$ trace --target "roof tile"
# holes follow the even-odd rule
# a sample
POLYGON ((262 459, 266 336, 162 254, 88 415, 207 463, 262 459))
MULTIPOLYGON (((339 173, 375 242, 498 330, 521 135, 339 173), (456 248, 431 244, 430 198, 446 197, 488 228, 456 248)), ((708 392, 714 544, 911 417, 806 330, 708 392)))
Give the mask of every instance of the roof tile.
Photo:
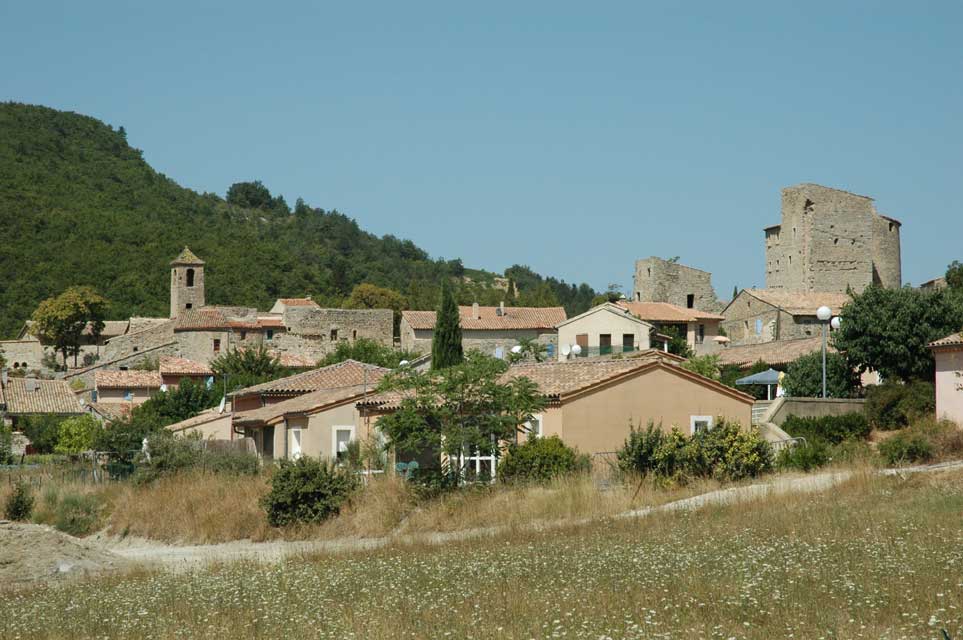
POLYGON ((163 382, 159 371, 121 370, 117 371, 95 371, 95 385, 97 389, 126 389, 131 388, 146 389, 160 388, 163 382))
POLYGON ((930 347, 939 347, 950 346, 963 345, 963 332, 957 332, 959 333, 952 334, 941 339, 934 341, 929 344, 930 347))
POLYGON ((347 360, 340 363, 316 369, 235 391, 230 395, 237 396, 246 396, 255 394, 280 395, 303 394, 325 389, 340 388, 367 384, 372 390, 390 369, 366 364, 353 360, 347 360))
MULTIPOLYGON (((504 307, 504 315, 498 316, 498 306, 479 306, 479 318, 473 317, 473 306, 459 306, 461 328, 468 330, 506 330, 529 329, 552 329, 557 324, 568 318, 563 307, 504 307)), ((409 310, 401 312, 403 317, 414 330, 427 330, 435 328, 436 311, 415 311, 409 310)))
POLYGON ((161 375, 186 375, 190 376, 213 375, 213 370, 205 364, 183 358, 171 356, 161 356, 159 360, 159 370, 161 375))
POLYGON ((73 391, 65 380, 46 380, 27 378, 9 378, 4 393, 8 414, 82 414, 84 410, 77 395, 73 391))
POLYGON ((633 315, 645 321, 666 323, 673 322, 696 322, 700 320, 723 320, 723 316, 695 309, 690 309, 663 302, 634 302, 620 301, 616 304, 630 311, 633 315))
MULTIPOLYGON (((760 361, 773 365, 783 365, 794 361, 800 357, 821 350, 821 337, 813 337, 799 339, 774 341, 757 344, 724 347, 718 354, 720 364, 727 365, 748 366, 760 361)), ((835 352, 835 348, 829 343, 827 347, 827 352, 835 352)))

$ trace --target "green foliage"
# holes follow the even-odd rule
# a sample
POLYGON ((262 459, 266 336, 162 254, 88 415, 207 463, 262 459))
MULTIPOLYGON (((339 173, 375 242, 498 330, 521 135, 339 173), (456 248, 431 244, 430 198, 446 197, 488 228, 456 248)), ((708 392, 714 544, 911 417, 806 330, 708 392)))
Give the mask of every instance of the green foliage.
POLYGON ((906 287, 899 289, 887 289, 872 285, 842 309, 842 324, 840 330, 834 332, 834 344, 860 372, 871 369, 877 371, 887 380, 893 379, 907 381, 916 379, 929 380, 934 377, 934 361, 927 344, 960 330, 960 320, 963 315, 963 301, 951 291, 928 292, 906 287))
POLYGON ((756 432, 743 430, 739 425, 720 418, 713 428, 688 437, 675 426, 667 434, 650 423, 644 432, 633 429, 623 448, 618 453, 620 468, 643 475, 653 474, 664 479, 681 482, 693 477, 712 477, 722 480, 738 480, 757 476, 770 470, 774 464, 771 448, 756 432))
POLYGON ((590 467, 590 458, 585 454, 580 454, 574 449, 568 446, 556 435, 548 437, 531 437, 522 445, 510 444, 507 456, 498 464, 498 479, 507 482, 532 481, 536 482, 547 481, 556 477, 578 472, 587 472, 590 467))
POLYGON ((804 437, 809 443, 820 442, 827 444, 838 444, 848 440, 864 440, 869 436, 871 429, 869 422, 864 414, 855 412, 836 416, 808 417, 802 417, 790 415, 780 427, 792 437, 804 437))
POLYGON ((568 316, 572 317, 581 313, 592 307, 592 300, 597 294, 590 286, 584 283, 579 285, 569 284, 551 277, 544 278, 526 266, 514 265, 503 273, 520 291, 519 306, 553 306, 560 305, 564 307, 568 316), (543 284, 552 292, 553 297, 549 298, 546 293, 543 284), (547 302, 552 304, 540 305, 530 304, 534 302, 547 302), (534 293, 529 297, 529 291, 534 293))
POLYGON ((682 368, 698 374, 707 378, 717 381, 721 379, 721 370, 719 364, 719 355, 704 355, 702 356, 693 356, 680 365, 682 368))
POLYGON ((547 348, 545 344, 540 342, 534 338, 519 338, 518 343, 519 350, 517 353, 510 350, 508 354, 508 360, 510 364, 515 364, 530 359, 539 363, 545 361, 547 354, 547 348))
POLYGON ((432 343, 432 368, 438 370, 463 363, 464 358, 459 310, 452 294, 450 285, 446 280, 442 287, 441 305, 437 311, 432 343))
POLYGON ((763 400, 767 399, 768 395, 767 385, 736 385, 735 381, 741 378, 768 370, 772 367, 766 362, 760 360, 755 363, 747 370, 742 369, 734 365, 725 365, 720 368, 720 381, 728 386, 735 388, 743 392, 750 394, 758 400, 763 400))
POLYGON ((404 371, 385 377, 379 387, 379 391, 396 391, 404 394, 399 409, 379 419, 379 427, 388 437, 395 450, 418 454, 425 452, 432 457, 445 454, 450 463, 448 473, 454 485, 458 484, 464 470, 454 463, 462 454, 470 455, 476 452, 498 456, 500 452, 498 443, 513 440, 518 429, 544 408, 545 400, 532 381, 524 377, 501 379, 509 366, 503 361, 472 350, 463 363, 426 372, 404 371))
POLYGON ((381 287, 368 283, 362 283, 355 286, 342 306, 347 309, 389 309, 393 310, 394 326, 394 333, 398 336, 401 311, 407 308, 407 302, 404 296, 396 291, 385 287, 381 287))
POLYGON ((229 447, 223 447, 205 441, 196 433, 185 436, 176 436, 165 429, 148 435, 148 444, 149 458, 141 455, 133 480, 137 483, 147 483, 164 476, 186 471, 199 471, 240 475, 256 475, 260 469, 258 458, 255 454, 236 450, 229 447))
POLYGON ((389 368, 397 368, 400 362, 405 360, 410 361, 419 356, 415 353, 396 349, 371 339, 359 338, 354 341, 339 341, 334 351, 328 354, 318 363, 318 367, 333 365, 350 359, 369 364, 389 368))
POLYGON ((592 301, 592 307, 607 303, 615 303, 624 298, 621 287, 618 283, 613 283, 608 286, 607 290, 603 293, 595 296, 592 301))
MULTIPOLYGON (((822 397, 822 353, 820 351, 801 356, 787 367, 782 383, 786 397, 822 397)), ((826 357, 826 388, 828 397, 837 398, 851 398, 858 396, 859 386, 859 377, 845 357, 837 353, 827 352, 826 357)))
POLYGON ((963 291, 963 265, 960 261, 954 260, 948 267, 945 276, 948 287, 953 290, 963 291))
POLYGON ((809 440, 804 444, 784 448, 778 453, 776 464, 780 469, 791 469, 807 472, 825 465, 830 461, 830 451, 829 446, 824 440, 809 440))
POLYGON ((6 368, 7 364, 4 351, 2 347, 0 347, 0 369, 6 368))
MULTIPOLYGON (((278 357, 271 354, 262 343, 254 347, 231 350, 218 356, 210 364, 211 369, 220 377, 227 380, 227 392, 275 380, 291 374, 290 370, 281 366, 278 357)), ((221 384, 221 393, 225 385, 221 384)))
POLYGON ((342 507, 358 487, 358 481, 352 473, 337 466, 333 460, 320 460, 304 456, 295 461, 282 460, 272 477, 270 492, 263 498, 262 505, 267 513, 268 522, 273 526, 280 527, 296 523, 309 523, 320 522, 337 515, 342 507))
POLYGON ((72 353, 76 365, 82 337, 88 327, 93 339, 98 339, 103 329, 107 308, 107 301, 89 286, 72 286, 58 296, 45 299, 38 305, 32 316, 31 332, 45 344, 49 344, 62 354, 64 364, 66 364, 68 355, 72 353))
POLYGON ((92 448, 96 434, 101 428, 100 423, 90 415, 83 415, 68 418, 60 423, 57 444, 54 449, 56 453, 67 455, 77 454, 88 451, 92 448))
POLYGON ((131 369, 139 371, 158 371, 160 367, 159 357, 155 356, 149 356, 140 360, 133 365, 131 369))
POLYGON ((11 429, 0 422, 0 465, 6 465, 13 464, 14 458, 12 451, 12 434, 11 429))
POLYGON ((60 531, 75 536, 85 536, 95 531, 100 519, 99 515, 102 508, 101 500, 97 495, 89 494, 68 493, 62 497, 57 505, 55 513, 54 527, 60 531))
POLYGON ((872 427, 881 430, 894 430, 906 427, 918 418, 932 415, 935 411, 935 390, 932 382, 916 381, 905 384, 887 380, 884 384, 867 387, 864 411, 872 427))
POLYGON ((130 415, 136 420, 150 422, 162 427, 181 421, 194 416, 206 409, 217 406, 223 396, 223 388, 215 383, 209 390, 204 381, 196 381, 186 378, 181 380, 177 388, 166 391, 156 391, 149 400, 134 408, 130 415))
POLYGON ((4 517, 9 520, 16 521, 28 521, 32 513, 35 501, 29 486, 24 480, 20 479, 14 485, 13 491, 8 495, 4 508, 4 517))
MULTIPOLYGON (((357 284, 364 282, 399 291, 412 309, 433 309, 437 304, 437 284, 441 278, 459 277, 460 262, 432 259, 412 242, 388 235, 380 238, 362 230, 354 220, 337 211, 310 207, 300 199, 292 215, 285 203, 256 182, 232 186, 229 202, 213 194, 200 194, 181 187, 145 163, 141 151, 130 147, 122 133, 93 118, 37 106, 3 102, 0 106, 0 173, 3 177, 0 208, 5 237, 17 240, 5 243, 0 261, 5 281, 0 291, 0 337, 16 332, 41 300, 74 284, 96 285, 111 302, 111 317, 166 316, 169 310, 168 262, 187 244, 210 265, 206 280, 207 303, 269 308, 277 296, 310 294, 329 305, 339 306, 357 284)), ((540 282, 546 281, 570 315, 586 310, 595 292, 586 284, 576 287, 517 266, 507 271, 523 294, 535 290, 540 282)))
POLYGON ((935 450, 931 441, 922 433, 918 432, 906 431, 897 434, 881 443, 878 448, 881 455, 887 464, 891 466, 930 460, 934 456, 935 450))
POLYGON ((688 344, 685 329, 677 325, 666 324, 659 327, 656 332, 669 337, 668 352, 690 360, 695 354, 688 344))
POLYGON ((24 434, 30 442, 35 453, 42 454, 48 454, 53 453, 58 442, 60 425, 66 419, 62 416, 50 415, 37 415, 23 418, 19 423, 24 434))

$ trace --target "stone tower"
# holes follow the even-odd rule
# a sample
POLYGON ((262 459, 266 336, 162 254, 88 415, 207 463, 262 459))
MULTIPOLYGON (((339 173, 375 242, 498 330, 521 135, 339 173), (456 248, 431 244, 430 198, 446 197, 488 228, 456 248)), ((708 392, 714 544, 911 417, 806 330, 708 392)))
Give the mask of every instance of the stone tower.
POLYGON ((857 294, 873 283, 892 288, 901 287, 900 222, 877 212, 872 198, 814 184, 801 184, 782 189, 781 223, 765 228, 766 266, 766 288, 798 292, 828 292, 845 293, 849 287, 857 294))
POLYGON ((175 318, 184 310, 203 307, 205 303, 204 274, 204 262, 195 255, 189 248, 185 247, 183 251, 171 262, 171 283, 170 290, 171 296, 170 317, 175 318))
POLYGON ((653 257, 637 260, 635 266, 633 300, 637 302, 661 302, 670 303, 683 308, 693 308, 703 311, 718 312, 722 307, 711 284, 711 273, 671 261, 653 257))

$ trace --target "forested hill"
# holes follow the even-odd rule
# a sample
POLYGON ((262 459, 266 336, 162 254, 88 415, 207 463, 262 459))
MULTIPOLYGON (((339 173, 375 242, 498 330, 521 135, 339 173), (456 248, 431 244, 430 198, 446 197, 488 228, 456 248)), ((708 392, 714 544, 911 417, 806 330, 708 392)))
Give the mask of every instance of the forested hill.
MULTIPOLYGON (((435 260, 411 241, 366 233, 354 220, 338 212, 310 207, 299 200, 293 208, 258 183, 233 184, 227 199, 186 189, 151 168, 127 142, 123 127, 116 129, 93 118, 38 106, 0 102, 0 222, 4 239, 0 243, 0 338, 14 334, 40 301, 78 283, 91 285, 111 301, 110 317, 123 318, 133 315, 167 315, 169 306, 169 262, 187 245, 206 262, 206 291, 209 304, 250 305, 266 310, 276 297, 310 295, 324 304, 338 306, 357 283, 368 282, 402 292, 409 308, 433 308, 441 278, 464 276, 461 260, 435 260)), ((564 304, 571 314, 587 309, 595 292, 586 285, 576 286, 537 275, 525 267, 515 266, 506 271, 521 292, 514 304, 564 304)), ((459 297, 465 302, 491 303, 506 294, 484 286, 495 274, 471 270, 472 285, 462 285, 459 297)))

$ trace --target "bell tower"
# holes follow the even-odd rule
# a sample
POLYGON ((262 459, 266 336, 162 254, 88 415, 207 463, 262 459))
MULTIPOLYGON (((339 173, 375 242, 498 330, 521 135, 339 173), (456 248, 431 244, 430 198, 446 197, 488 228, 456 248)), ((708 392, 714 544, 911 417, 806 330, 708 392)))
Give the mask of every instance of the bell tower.
POLYGON ((199 308, 205 306, 204 277, 204 262, 195 255, 189 248, 185 247, 183 251, 171 262, 171 285, 170 290, 171 296, 170 317, 174 318, 186 310, 194 308, 199 308))

